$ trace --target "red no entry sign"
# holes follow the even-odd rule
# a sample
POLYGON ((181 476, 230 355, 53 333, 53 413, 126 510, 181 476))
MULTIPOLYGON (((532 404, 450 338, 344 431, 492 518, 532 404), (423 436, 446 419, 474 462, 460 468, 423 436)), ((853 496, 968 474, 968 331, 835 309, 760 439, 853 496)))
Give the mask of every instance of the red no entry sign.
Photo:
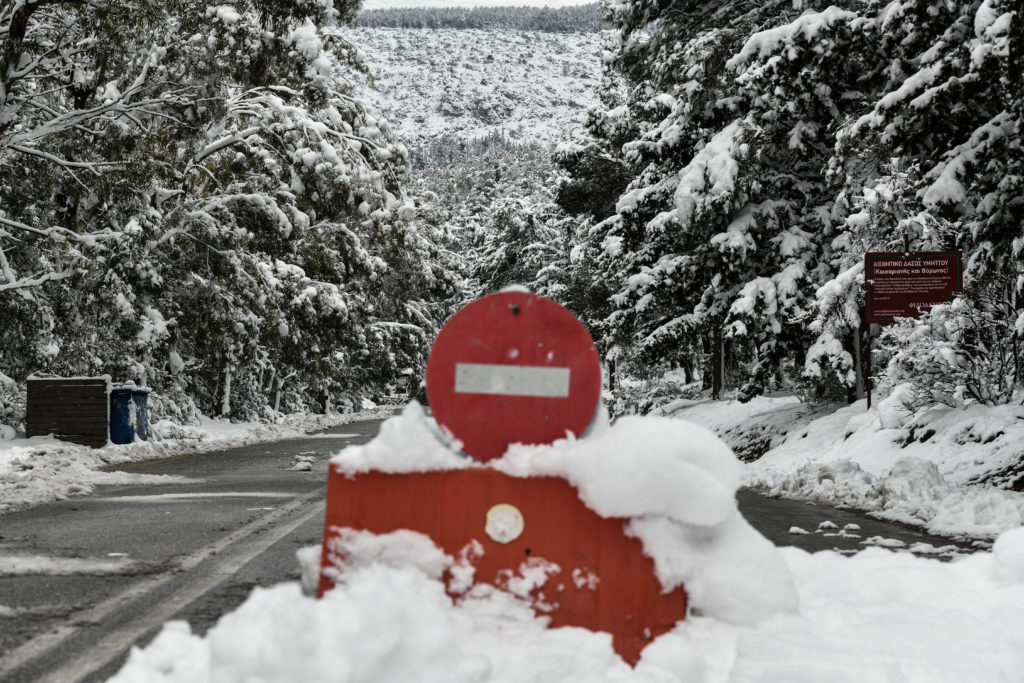
POLYGON ((426 372, 427 396, 436 421, 462 442, 465 453, 483 461, 500 457, 510 443, 549 443, 570 433, 580 435, 593 417, 599 401, 601 386, 600 360, 586 328, 565 308, 545 297, 519 292, 505 292, 484 297, 464 307, 443 327, 432 348, 426 372))

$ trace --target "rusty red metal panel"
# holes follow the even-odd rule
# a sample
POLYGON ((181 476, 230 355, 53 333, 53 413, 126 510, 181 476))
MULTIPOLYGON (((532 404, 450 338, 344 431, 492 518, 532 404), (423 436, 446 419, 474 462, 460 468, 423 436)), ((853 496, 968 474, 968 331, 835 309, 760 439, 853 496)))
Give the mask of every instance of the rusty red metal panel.
MULTIPOLYGON (((514 478, 487 467, 451 471, 407 474, 366 473, 348 479, 332 466, 329 476, 323 562, 322 567, 329 566, 329 541, 340 527, 382 534, 405 528, 425 534, 447 553, 455 557, 474 539, 482 545, 485 553, 475 561, 477 582, 501 586, 501 572, 517 570, 523 562, 536 557, 556 564, 560 569, 541 589, 534 591, 535 610, 550 617, 552 627, 575 626, 611 633, 616 651, 633 665, 651 639, 671 629, 686 613, 687 597, 683 587, 665 594, 655 576, 652 560, 644 554, 641 542, 624 534, 625 519, 600 517, 580 500, 576 490, 567 481, 553 477, 514 478), (513 505, 523 518, 520 536, 504 544, 491 538, 485 530, 489 510, 500 504, 513 505), (585 577, 595 575, 599 581, 588 586, 585 577), (573 574, 578 571, 579 586, 573 574)), ((319 595, 334 586, 330 579, 321 573, 319 595)))
POLYGON ((434 343, 427 366, 426 383, 429 402, 436 421, 462 441, 465 453, 484 461, 502 456, 509 443, 548 443, 565 436, 567 431, 580 436, 594 416, 601 390, 600 360, 587 330, 567 309, 549 299, 524 292, 505 292, 484 297, 464 307, 446 323, 434 343))

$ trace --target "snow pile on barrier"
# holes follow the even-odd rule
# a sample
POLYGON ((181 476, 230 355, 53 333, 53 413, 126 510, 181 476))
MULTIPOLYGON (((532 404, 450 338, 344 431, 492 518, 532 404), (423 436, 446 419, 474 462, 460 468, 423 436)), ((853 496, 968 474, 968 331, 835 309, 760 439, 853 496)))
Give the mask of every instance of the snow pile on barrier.
MULTIPOLYGON (((620 419, 615 425, 593 430, 586 439, 562 439, 551 445, 530 446, 514 445, 491 466, 514 477, 559 476, 574 484, 585 504, 603 517, 627 518, 627 532, 639 538, 655 563, 658 578, 666 591, 685 584, 691 605, 699 612, 737 623, 752 623, 775 612, 795 610, 795 590, 776 549, 741 517, 734 499, 743 467, 719 438, 705 428, 680 420, 657 417, 635 417, 620 419)), ((378 437, 366 445, 348 447, 331 461, 349 474, 368 471, 413 472, 470 467, 475 461, 456 455, 440 442, 441 433, 427 421, 419 404, 411 403, 400 416, 385 422, 378 437)))
POLYGON ((349 446, 331 460, 332 464, 339 466, 346 474, 356 474, 371 471, 394 473, 460 469, 472 466, 476 461, 456 453, 461 444, 443 433, 432 419, 427 418, 420 404, 414 401, 405 407, 401 415, 386 420, 375 438, 366 444, 349 446))
POLYGON ((684 584, 694 611, 735 623, 748 624, 778 612, 792 611, 796 608, 795 589, 776 548, 748 524, 737 508, 735 496, 743 470, 729 448, 709 430, 681 420, 657 417, 629 417, 584 440, 563 440, 549 446, 514 446, 493 466, 513 476, 551 475, 564 477, 578 489, 581 499, 601 516, 628 518, 627 532, 641 539, 646 553, 654 560, 657 576, 666 591, 684 584))

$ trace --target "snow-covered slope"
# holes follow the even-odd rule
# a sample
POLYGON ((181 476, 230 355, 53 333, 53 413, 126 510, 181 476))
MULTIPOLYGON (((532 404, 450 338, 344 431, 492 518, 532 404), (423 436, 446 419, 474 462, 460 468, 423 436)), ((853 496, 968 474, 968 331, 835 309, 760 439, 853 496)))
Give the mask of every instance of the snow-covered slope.
POLYGON ((559 33, 482 30, 371 28, 337 28, 347 40, 358 46, 373 75, 365 95, 383 111, 404 143, 413 148, 428 140, 445 134, 465 139, 503 130, 512 137, 525 140, 555 140, 561 132, 578 126, 588 107, 595 102, 595 87, 600 76, 600 36, 595 33, 559 33))

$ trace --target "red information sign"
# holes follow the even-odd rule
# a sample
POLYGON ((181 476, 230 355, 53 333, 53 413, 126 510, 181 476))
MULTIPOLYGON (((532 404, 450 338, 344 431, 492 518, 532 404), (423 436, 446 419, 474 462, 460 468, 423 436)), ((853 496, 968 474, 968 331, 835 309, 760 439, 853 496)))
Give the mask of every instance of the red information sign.
POLYGON ((872 323, 893 323, 895 317, 916 317, 932 306, 949 301, 955 293, 962 291, 962 252, 931 252, 891 253, 875 252, 865 254, 865 278, 867 293, 867 322, 872 323))
POLYGON ((580 435, 593 418, 600 397, 601 381, 600 360, 587 330, 567 309, 546 298, 523 292, 505 292, 481 298, 460 310, 441 330, 431 351, 426 374, 427 396, 436 421, 462 442, 465 453, 484 461, 500 457, 511 443, 549 443, 570 433, 580 435))

